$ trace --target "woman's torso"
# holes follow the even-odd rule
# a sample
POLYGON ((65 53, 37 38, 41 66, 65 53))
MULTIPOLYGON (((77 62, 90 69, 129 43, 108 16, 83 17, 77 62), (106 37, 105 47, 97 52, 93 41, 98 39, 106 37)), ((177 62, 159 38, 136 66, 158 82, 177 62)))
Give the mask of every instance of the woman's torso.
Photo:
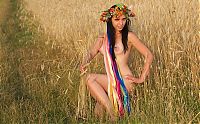
MULTIPOLYGON (((116 58, 116 61, 120 70, 122 77, 124 77, 126 75, 132 75, 132 73, 128 65, 128 59, 130 54, 131 46, 131 45, 128 41, 128 48, 126 52, 124 52, 124 48, 122 42, 123 41, 117 41, 115 44, 114 50, 116 58)), ((105 50, 104 46, 106 42, 105 40, 106 40, 105 36, 102 44, 102 45, 99 50, 101 54, 105 55, 103 54, 105 54, 105 50)))

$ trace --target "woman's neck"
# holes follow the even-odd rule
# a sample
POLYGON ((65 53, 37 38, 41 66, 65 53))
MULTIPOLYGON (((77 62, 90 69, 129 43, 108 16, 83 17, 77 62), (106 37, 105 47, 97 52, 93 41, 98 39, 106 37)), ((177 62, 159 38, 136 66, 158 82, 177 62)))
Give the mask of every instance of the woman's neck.
POLYGON ((121 31, 116 31, 115 33, 116 37, 117 35, 121 35, 121 31))
POLYGON ((115 38, 117 39, 122 37, 122 33, 119 31, 115 33, 115 38))

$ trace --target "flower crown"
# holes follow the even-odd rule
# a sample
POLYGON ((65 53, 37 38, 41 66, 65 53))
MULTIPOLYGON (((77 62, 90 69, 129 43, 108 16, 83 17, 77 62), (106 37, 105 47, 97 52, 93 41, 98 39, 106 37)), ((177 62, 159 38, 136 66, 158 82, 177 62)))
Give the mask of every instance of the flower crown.
POLYGON ((136 15, 129 9, 128 8, 128 7, 123 4, 118 4, 114 5, 110 8, 108 10, 102 11, 102 13, 100 17, 100 21, 105 22, 107 22, 109 18, 113 17, 114 16, 118 16, 116 17, 123 15, 128 19, 129 17, 133 17, 136 15))

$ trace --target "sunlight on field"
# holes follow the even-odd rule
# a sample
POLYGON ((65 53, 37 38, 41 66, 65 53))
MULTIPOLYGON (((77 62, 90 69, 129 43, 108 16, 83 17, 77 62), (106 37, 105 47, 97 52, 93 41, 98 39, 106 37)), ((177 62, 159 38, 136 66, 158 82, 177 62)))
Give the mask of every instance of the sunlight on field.
MULTIPOLYGON (((196 26, 198 17, 197 10, 197 1, 193 0, 189 1, 174 0, 169 2, 168 0, 160 1, 153 0, 133 1, 129 0, 124 3, 128 5, 133 5, 137 17, 133 19, 132 29, 145 44, 153 51, 155 58, 152 68, 152 76, 144 86, 137 86, 136 90, 138 99, 136 104, 135 113, 135 117, 140 116, 145 116, 145 113, 153 110, 153 114, 162 120, 165 115, 167 118, 167 122, 174 122, 175 120, 174 114, 179 118, 178 121, 188 121, 192 119, 195 115, 190 113, 185 112, 187 105, 186 99, 182 96, 192 94, 198 99, 199 89, 199 73, 200 69, 198 67, 199 45, 196 26), (190 89, 188 93, 184 90, 186 87, 190 89), (141 103, 144 108, 138 108, 141 103), (183 118, 183 112, 186 118, 185 120, 183 118), (139 98, 144 96, 144 99, 139 98), (156 103, 160 103, 157 106, 156 103)), ((49 37, 52 36, 55 40, 55 44, 60 43, 68 49, 68 52, 74 53, 74 52, 81 56, 91 44, 93 44, 98 34, 105 31, 105 25, 99 22, 99 12, 109 7, 115 3, 124 2, 122 1, 110 1, 106 0, 93 1, 87 0, 83 2, 79 0, 62 1, 58 0, 43 0, 37 1, 29 0, 25 0, 27 7, 27 9, 33 12, 45 30, 45 32, 49 37)), ((133 51, 134 54, 132 60, 131 66, 135 75, 139 75, 142 66, 143 60, 137 52, 133 51)), ((97 59, 92 67, 98 67, 98 61, 97 59)), ((148 115, 149 116, 146 120, 154 116, 148 115)), ((97 69, 91 69, 91 71, 95 71, 97 69)), ((103 68, 101 63, 101 68, 103 68)))
MULTIPOLYGON (((16 31, 17 35, 12 37, 18 41, 12 43, 14 51, 9 50, 6 60, 8 64, 5 69, 6 70, 3 76, 7 79, 5 75, 9 74, 7 84, 1 82, 0 97, 2 99, 0 103, 0 122, 8 122, 8 115, 12 118, 9 122, 14 123, 20 122, 57 123, 88 123, 99 122, 108 123, 106 114, 104 120, 100 120, 95 119, 93 114, 94 102, 83 85, 79 87, 80 82, 84 83, 79 75, 79 66, 82 56, 86 51, 95 41, 99 33, 105 32, 106 28, 104 24, 99 21, 100 12, 108 8, 113 4, 122 2, 128 5, 133 5, 136 15, 132 20, 132 24, 131 28, 138 36, 141 40, 154 53, 154 60, 151 69, 151 74, 148 80, 142 85, 135 85, 134 91, 131 95, 132 111, 130 118, 126 118, 120 122, 127 123, 200 123, 200 90, 200 66, 199 62, 200 60, 199 15, 198 0, 185 1, 181 0, 172 0, 174 1, 164 0, 160 1, 156 0, 97 0, 95 1, 89 0, 22 0, 23 4, 20 5, 15 24, 12 20, 7 24, 11 25, 16 24, 21 29, 16 31), (83 102, 84 106, 79 105, 81 93, 85 95, 83 102), (76 113, 78 105, 80 108, 80 113, 76 113)), ((133 49, 129 64, 135 76, 140 74, 143 64, 143 58, 137 51, 133 49)), ((102 57, 98 55, 94 60, 89 67, 89 72, 105 73, 103 64, 102 57)), ((6 26, 9 32, 10 27, 6 26)))

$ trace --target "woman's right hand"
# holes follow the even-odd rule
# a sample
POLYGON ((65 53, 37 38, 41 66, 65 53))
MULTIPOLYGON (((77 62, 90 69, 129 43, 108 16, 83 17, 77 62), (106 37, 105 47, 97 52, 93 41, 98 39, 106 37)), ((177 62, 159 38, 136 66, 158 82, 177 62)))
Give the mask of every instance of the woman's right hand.
POLYGON ((81 64, 80 67, 80 72, 81 72, 80 76, 84 75, 87 71, 88 70, 87 67, 90 63, 86 63, 88 64, 81 64))

